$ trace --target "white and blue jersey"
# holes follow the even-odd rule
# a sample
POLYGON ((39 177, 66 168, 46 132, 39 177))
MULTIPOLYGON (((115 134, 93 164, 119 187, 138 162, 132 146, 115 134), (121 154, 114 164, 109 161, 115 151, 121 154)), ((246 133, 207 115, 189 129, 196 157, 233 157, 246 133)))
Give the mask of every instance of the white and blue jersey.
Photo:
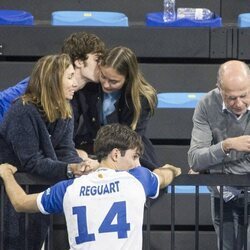
POLYGON ((72 180, 62 181, 38 195, 37 204, 40 211, 45 214, 58 213, 64 212, 66 220, 70 247, 70 249, 100 249, 104 250, 117 249, 130 249, 137 250, 142 249, 142 229, 144 206, 147 197, 155 198, 158 196, 160 184, 157 175, 143 167, 138 167, 128 171, 117 171, 105 168, 101 168, 94 172, 72 180))

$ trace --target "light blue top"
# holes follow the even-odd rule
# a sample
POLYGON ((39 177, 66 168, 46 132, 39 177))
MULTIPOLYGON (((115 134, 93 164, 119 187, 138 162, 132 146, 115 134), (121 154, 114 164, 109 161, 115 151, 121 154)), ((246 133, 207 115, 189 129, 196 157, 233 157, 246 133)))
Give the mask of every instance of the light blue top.
POLYGON ((121 93, 120 91, 115 91, 117 92, 108 93, 104 93, 103 98, 103 103, 101 113, 101 120, 102 124, 106 125, 107 123, 107 116, 112 113, 115 109, 115 104, 120 97, 121 93))

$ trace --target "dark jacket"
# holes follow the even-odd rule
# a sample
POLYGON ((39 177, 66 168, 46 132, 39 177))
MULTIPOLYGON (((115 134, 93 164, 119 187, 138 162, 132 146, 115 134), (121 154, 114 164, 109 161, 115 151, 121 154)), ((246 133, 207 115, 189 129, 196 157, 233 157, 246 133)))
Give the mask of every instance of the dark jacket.
POLYGON ((0 146, 1 150, 0 159, 0 163, 6 162, 12 164, 17 167, 19 171, 27 172, 38 175, 42 177, 57 179, 57 180, 66 178, 66 168, 68 163, 76 163, 81 162, 74 147, 73 139, 73 119, 60 119, 52 123, 45 122, 41 114, 35 106, 31 104, 23 105, 21 99, 18 99, 9 110, 0 126, 0 146))
MULTIPOLYGON (((72 102, 74 113, 74 118, 75 122, 74 127, 74 140, 76 144, 76 148, 80 148, 85 150, 92 155, 93 151, 93 142, 98 130, 101 126, 100 117, 102 106, 103 93, 100 84, 90 83, 76 93, 72 102)), ((145 151, 140 160, 141 164, 151 170, 159 166, 153 146, 149 139, 145 137, 145 134, 148 122, 150 118, 150 107, 145 97, 141 97, 142 111, 136 128, 136 132, 141 135, 144 145, 145 151)), ((132 122, 134 110, 131 97, 129 94, 125 99, 125 90, 124 90, 115 105, 115 111, 107 116, 107 124, 116 123, 124 124, 129 126, 132 122)))
MULTIPOLYGON (((66 179, 66 169, 68 163, 75 163, 83 161, 78 156, 73 144, 73 119, 68 119, 64 120, 60 119, 53 123, 45 122, 42 115, 35 106, 31 104, 23 105, 21 99, 18 99, 7 112, 3 121, 0 125, 0 146, 1 150, 0 157, 0 163, 6 162, 12 164, 17 167, 19 171, 27 172, 57 181, 57 180, 66 179)), ((3 242, 5 250, 11 250, 13 249, 20 250, 24 249, 25 235, 28 239, 29 249, 40 249, 48 230, 49 217, 45 217, 40 214, 29 215, 29 224, 27 229, 24 222, 24 214, 15 212, 13 207, 8 199, 4 199, 4 214, 6 215, 4 219, 4 226, 5 230, 3 242)), ((31 186, 28 192, 35 193, 45 189, 44 187, 36 186, 31 186)))

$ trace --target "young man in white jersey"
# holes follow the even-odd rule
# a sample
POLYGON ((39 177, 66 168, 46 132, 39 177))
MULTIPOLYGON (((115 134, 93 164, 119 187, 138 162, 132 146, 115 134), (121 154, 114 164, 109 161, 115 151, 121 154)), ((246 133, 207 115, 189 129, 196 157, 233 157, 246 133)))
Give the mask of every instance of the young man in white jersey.
POLYGON ((119 124, 112 124, 102 127, 98 133, 95 142, 94 149, 100 163, 100 168, 89 174, 73 179, 60 182, 43 192, 38 194, 27 195, 15 180, 13 175, 16 171, 16 168, 8 164, 4 164, 0 165, 0 176, 3 180, 5 185, 6 191, 16 211, 29 213, 40 212, 45 214, 58 213, 64 212, 66 219, 70 248, 73 249, 100 249, 104 250, 117 249, 142 249, 142 229, 144 206, 147 197, 156 198, 160 189, 165 187, 172 182, 173 179, 181 173, 181 169, 167 164, 160 168, 154 170, 154 173, 143 167, 139 166, 139 158, 143 150, 143 148, 140 136, 134 131, 127 127, 119 124))

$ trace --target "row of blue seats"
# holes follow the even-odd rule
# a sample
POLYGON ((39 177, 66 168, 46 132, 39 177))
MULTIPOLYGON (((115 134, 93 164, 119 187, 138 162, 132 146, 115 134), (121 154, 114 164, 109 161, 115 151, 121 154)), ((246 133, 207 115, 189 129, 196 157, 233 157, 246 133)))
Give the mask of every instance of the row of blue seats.
MULTIPOLYGON (((51 23, 52 25, 69 26, 113 26, 128 27, 128 18, 125 14, 117 12, 86 11, 56 11, 52 12, 51 23)), ((208 20, 195 20, 183 19, 177 20, 170 22, 163 22, 163 12, 154 12, 146 14, 146 26, 165 26, 178 27, 182 26, 186 27, 190 26, 199 27, 207 27, 205 26, 214 27, 218 27, 222 26, 222 18, 218 16, 208 20)), ((21 10, 0 10, 0 25, 34 25, 34 17, 31 13, 21 10)), ((238 27, 250 27, 250 13, 244 13, 239 15, 238 20, 238 27)))
MULTIPOLYGON (((186 186, 182 185, 184 186, 175 186, 175 193, 180 194, 193 194, 197 191, 196 190, 195 186, 186 186)), ((199 194, 210 194, 210 192, 206 186, 199 186, 199 194)), ((172 187, 173 186, 168 186, 167 188, 167 192, 170 193, 171 193, 172 187)))
POLYGON ((203 97, 205 93, 203 92, 192 93, 188 92, 172 92, 170 93, 160 93, 157 95, 158 99, 158 103, 157 108, 195 108, 199 100, 203 97))
MULTIPOLYGON (((73 26, 113 26, 128 27, 128 17, 124 13, 114 12, 88 11, 57 11, 53 12, 52 11, 51 22, 52 25, 73 26)), ((174 27, 185 26, 185 27, 190 26, 203 26, 218 27, 222 26, 222 20, 220 16, 216 16, 212 19, 206 20, 194 20, 184 19, 176 20, 172 22, 163 22, 163 12, 154 12, 146 14, 146 26, 170 26, 174 27)), ((0 25, 34 25, 34 16, 30 13, 26 11, 20 10, 0 10, 0 25)), ((250 13, 245 13, 239 15, 238 21, 239 27, 250 27, 250 13)))
MULTIPOLYGON (((128 18, 125 14, 116 12, 109 12, 87 11, 56 11, 52 13, 52 17, 51 24, 54 25, 61 25, 82 26, 128 26, 128 18)), ((0 25, 34 25, 34 16, 30 13, 26 11, 20 10, 0 10, 0 25)))

